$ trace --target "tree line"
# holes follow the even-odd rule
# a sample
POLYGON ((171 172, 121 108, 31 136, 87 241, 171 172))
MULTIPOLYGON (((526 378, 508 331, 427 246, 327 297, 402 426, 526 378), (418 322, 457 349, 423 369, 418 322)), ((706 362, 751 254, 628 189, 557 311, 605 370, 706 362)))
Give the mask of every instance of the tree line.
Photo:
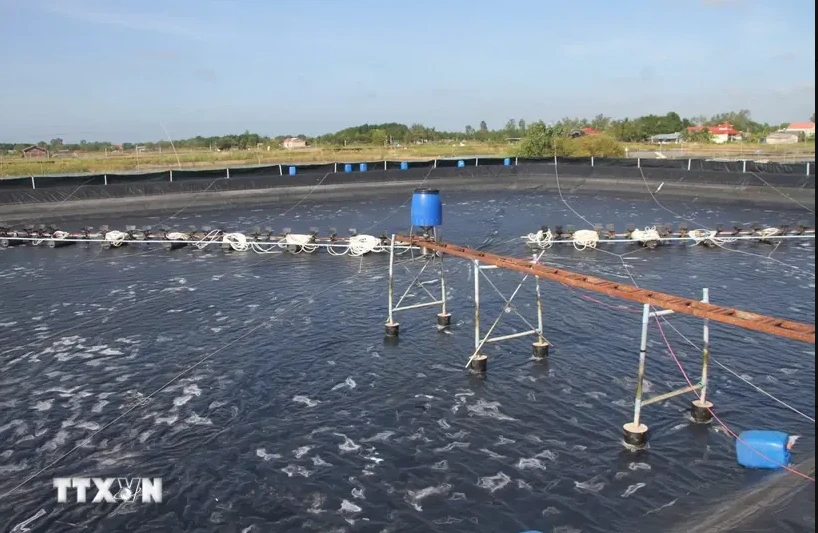
MULTIPOLYGON (((710 140, 707 132, 686 132, 689 126, 713 126, 726 122, 732 124, 734 128, 745 133, 745 140, 755 141, 770 133, 786 127, 788 123, 780 124, 761 123, 753 120, 748 109, 707 116, 684 118, 672 111, 664 115, 647 115, 633 118, 615 119, 601 114, 591 118, 567 118, 547 124, 538 121, 537 135, 547 131, 557 135, 570 137, 572 132, 592 128, 607 135, 611 140, 621 142, 645 142, 653 135, 680 133, 688 140, 702 142, 710 140)), ((367 124, 346 128, 337 132, 311 137, 302 134, 296 135, 311 145, 330 148, 356 145, 391 146, 453 141, 471 141, 491 143, 501 143, 529 137, 530 128, 524 119, 510 119, 502 126, 492 130, 484 119, 477 126, 467 125, 460 131, 446 131, 416 123, 409 125, 398 123, 367 124)), ((35 143, 53 153, 67 152, 140 151, 203 150, 236 150, 279 148, 285 136, 271 137, 246 131, 244 133, 219 136, 199 136, 171 141, 165 140, 117 145, 110 142, 91 142, 83 140, 78 143, 66 143, 60 138, 35 143)), ((30 145, 23 143, 0 143, 0 152, 19 151, 30 145)), ((814 112, 809 119, 814 122, 814 112)))

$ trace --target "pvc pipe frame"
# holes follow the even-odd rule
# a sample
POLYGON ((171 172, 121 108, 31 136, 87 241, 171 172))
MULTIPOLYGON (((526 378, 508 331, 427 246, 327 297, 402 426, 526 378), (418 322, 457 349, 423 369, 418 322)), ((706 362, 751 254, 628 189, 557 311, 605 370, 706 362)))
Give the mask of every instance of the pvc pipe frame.
MULTIPOLYGON (((643 309, 642 327, 636 392, 635 396, 633 424, 639 427, 642 407, 695 391, 702 390, 699 396, 703 405, 706 399, 709 364, 709 319, 704 319, 703 332, 702 365, 701 378, 698 384, 681 388, 657 395, 647 399, 642 399, 646 360, 647 336, 649 319, 675 313, 671 310, 659 310, 655 312, 651 312, 649 304, 644 304, 643 309)), ((702 303, 709 303, 709 289, 703 288, 702 303)))
MULTIPOLYGON (((392 234, 392 239, 390 240, 389 261, 388 296, 388 324, 394 324, 394 313, 414 309, 439 305, 441 306, 441 314, 446 314, 447 304, 446 289, 442 258, 442 254, 438 257, 436 253, 433 257, 426 261, 400 298, 394 304, 394 292, 395 274, 394 270, 395 260, 395 234, 392 234), (419 278, 430 264, 436 262, 438 263, 438 277, 441 289, 441 294, 439 299, 428 290, 422 283, 418 283, 419 278), (432 299, 432 301, 419 303, 403 306, 401 304, 408 294, 411 289, 417 285, 426 292, 432 299)), ((404 265, 404 268, 409 268, 404 265)))

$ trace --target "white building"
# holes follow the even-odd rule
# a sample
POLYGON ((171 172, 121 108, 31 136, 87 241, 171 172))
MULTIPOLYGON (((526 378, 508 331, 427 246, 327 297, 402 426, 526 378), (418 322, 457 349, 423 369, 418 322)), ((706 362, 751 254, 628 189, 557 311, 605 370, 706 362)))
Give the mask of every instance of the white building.
POLYGON ((806 137, 815 136, 815 122, 794 122, 789 125, 784 131, 794 133, 803 133, 806 137))

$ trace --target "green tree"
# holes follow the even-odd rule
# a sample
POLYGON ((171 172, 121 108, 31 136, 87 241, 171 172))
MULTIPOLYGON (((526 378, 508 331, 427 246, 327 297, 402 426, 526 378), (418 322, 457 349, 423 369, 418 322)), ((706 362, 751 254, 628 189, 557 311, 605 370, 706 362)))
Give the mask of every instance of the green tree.
POLYGON ((371 132, 370 136, 370 140, 371 144, 378 146, 385 146, 388 137, 386 131, 382 129, 376 129, 371 132))
POLYGON ((520 132, 520 133, 524 135, 526 131, 526 121, 523 119, 519 119, 518 124, 518 128, 520 132))
POLYGON ((529 126, 524 137, 517 146, 517 154, 521 157, 545 157, 554 155, 557 141, 561 136, 562 132, 562 128, 555 126, 550 126, 541 121, 539 121, 529 126))

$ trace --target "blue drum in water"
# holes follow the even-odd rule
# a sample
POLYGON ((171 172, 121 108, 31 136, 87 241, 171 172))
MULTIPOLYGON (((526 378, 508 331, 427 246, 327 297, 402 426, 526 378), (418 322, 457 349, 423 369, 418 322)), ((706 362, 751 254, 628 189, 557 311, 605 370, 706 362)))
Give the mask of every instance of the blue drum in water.
POLYGON ((440 226, 442 223, 442 203, 438 189, 416 189, 413 194, 411 206, 411 225, 419 227, 429 227, 440 226))
POLYGON ((791 453, 789 449, 789 434, 780 431, 758 430, 749 430, 741 432, 736 442, 736 448, 737 462, 743 467, 757 469, 779 469, 789 465, 791 461, 791 453))

